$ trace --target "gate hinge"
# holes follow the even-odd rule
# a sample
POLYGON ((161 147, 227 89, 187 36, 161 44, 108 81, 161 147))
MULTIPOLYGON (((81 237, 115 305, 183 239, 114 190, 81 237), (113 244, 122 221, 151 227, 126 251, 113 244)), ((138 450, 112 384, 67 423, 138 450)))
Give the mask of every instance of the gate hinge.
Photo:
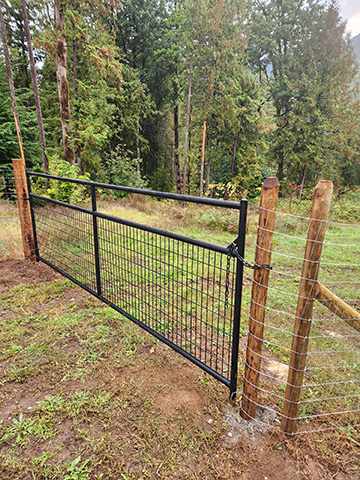
POLYGON ((228 246, 228 255, 235 258, 236 257, 245 267, 256 270, 263 268, 268 270, 272 270, 273 267, 267 264, 263 264, 261 265, 255 264, 253 265, 247 262, 239 253, 237 249, 237 245, 235 242, 237 241, 235 241, 228 246))

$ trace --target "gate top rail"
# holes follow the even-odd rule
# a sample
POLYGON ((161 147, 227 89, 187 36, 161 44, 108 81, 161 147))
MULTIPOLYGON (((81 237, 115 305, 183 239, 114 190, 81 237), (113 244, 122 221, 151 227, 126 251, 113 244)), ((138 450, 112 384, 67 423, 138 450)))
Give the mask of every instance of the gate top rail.
POLYGON ((232 201, 199 197, 168 192, 163 192, 145 189, 136 188, 103 183, 57 176, 30 171, 26 171, 29 175, 74 183, 78 184, 98 187, 100 188, 121 191, 128 193, 132 193, 151 196, 160 198, 164 198, 186 202, 209 205, 219 207, 240 210, 241 203, 232 201))
MULTIPOLYGON (((96 211, 90 210, 86 208, 70 204, 36 194, 30 193, 30 196, 35 199, 44 200, 51 203, 84 213, 92 215, 95 217, 109 220, 115 223, 126 225, 141 230, 153 233, 172 239, 177 240, 203 248, 220 253, 228 255, 234 251, 233 246, 235 244, 231 244, 232 248, 222 246, 201 240, 179 234, 174 233, 128 220, 106 214, 96 211)), ((230 256, 234 256, 233 252, 230 256)))

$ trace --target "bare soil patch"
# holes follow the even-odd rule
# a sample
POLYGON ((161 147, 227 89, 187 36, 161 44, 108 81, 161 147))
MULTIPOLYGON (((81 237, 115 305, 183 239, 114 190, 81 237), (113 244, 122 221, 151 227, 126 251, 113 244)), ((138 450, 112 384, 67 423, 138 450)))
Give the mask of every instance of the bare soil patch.
POLYGON ((7 291, 18 284, 36 284, 40 282, 55 280, 61 278, 61 275, 56 272, 42 263, 34 263, 27 261, 9 258, 7 259, 0 259, 0 294, 7 291))

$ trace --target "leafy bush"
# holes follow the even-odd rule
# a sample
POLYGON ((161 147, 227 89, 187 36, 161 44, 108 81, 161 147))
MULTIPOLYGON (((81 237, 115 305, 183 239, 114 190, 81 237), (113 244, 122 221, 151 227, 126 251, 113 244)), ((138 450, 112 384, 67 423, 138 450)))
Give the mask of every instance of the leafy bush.
MULTIPOLYGON (((137 159, 131 158, 129 152, 125 151, 121 151, 119 145, 107 161, 107 171, 108 169, 107 181, 113 184, 137 188, 143 188, 147 186, 147 182, 145 180, 138 176, 137 169, 137 159)), ((117 193, 121 195, 121 191, 117 193)))
MULTIPOLYGON (((85 199, 86 193, 86 187, 84 186, 73 183, 55 180, 51 180, 50 185, 46 192, 49 197, 61 201, 69 203, 77 203, 85 199)), ((49 158, 49 171, 51 175, 68 178, 84 180, 90 180, 89 174, 81 175, 79 169, 76 165, 72 165, 56 156, 49 158)))

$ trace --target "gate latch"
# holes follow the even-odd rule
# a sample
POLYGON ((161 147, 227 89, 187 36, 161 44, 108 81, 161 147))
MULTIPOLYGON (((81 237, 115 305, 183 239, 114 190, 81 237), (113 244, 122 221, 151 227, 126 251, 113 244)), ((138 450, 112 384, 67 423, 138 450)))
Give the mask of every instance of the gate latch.
POLYGON ((236 241, 231 243, 228 247, 228 253, 229 257, 236 257, 245 267, 256 270, 263 268, 268 270, 272 270, 272 266, 265 264, 259 265, 255 263, 254 265, 251 264, 246 261, 245 260, 239 253, 237 249, 236 241))

